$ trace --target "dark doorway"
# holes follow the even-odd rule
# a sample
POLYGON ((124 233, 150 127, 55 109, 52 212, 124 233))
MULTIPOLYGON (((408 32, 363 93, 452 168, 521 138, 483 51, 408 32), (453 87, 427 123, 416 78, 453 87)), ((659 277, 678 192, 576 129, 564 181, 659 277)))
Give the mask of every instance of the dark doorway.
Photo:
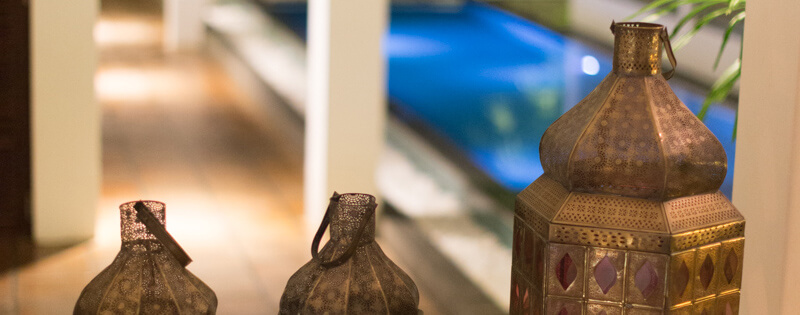
POLYGON ((27 0, 0 0, 0 232, 1 236, 29 236, 31 228, 30 213, 30 128, 30 71, 29 8, 27 0))

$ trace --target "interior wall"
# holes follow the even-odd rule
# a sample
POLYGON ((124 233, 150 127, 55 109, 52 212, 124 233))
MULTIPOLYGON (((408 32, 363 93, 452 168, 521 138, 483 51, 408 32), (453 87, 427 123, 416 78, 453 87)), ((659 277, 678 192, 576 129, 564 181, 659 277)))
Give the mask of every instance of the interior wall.
POLYGON ((210 0, 163 0, 164 30, 164 48, 168 51, 188 51, 197 49, 203 46, 205 39, 205 29, 203 23, 203 19, 210 0))
POLYGON ((746 218, 746 237, 740 314, 796 314, 800 284, 800 216, 800 146, 800 99, 798 92, 800 86, 800 38, 790 31, 800 29, 800 2, 793 0, 764 0, 748 2, 744 38, 743 63, 739 104, 738 133, 733 198, 733 202, 746 218))
POLYGON ((100 1, 46 1, 31 1, 31 31, 32 101, 31 115, 32 129, 31 141, 32 149, 32 213, 34 238, 39 244, 50 245, 70 243, 90 238, 93 232, 101 179, 101 140, 100 111, 94 95, 94 76, 97 56, 93 37, 93 30, 100 1))
POLYGON ((30 93, 29 6, 21 1, 0 1, 0 42, 4 46, 0 51, 0 184, 0 232, 0 236, 28 236, 31 228, 29 203, 30 195, 30 109, 30 93))
POLYGON ((355 1, 313 0, 309 2, 308 31, 308 102, 305 113, 306 119, 304 182, 306 215, 308 227, 313 229, 323 215, 330 195, 335 191, 342 193, 358 192, 377 195, 376 172, 379 157, 383 149, 386 114, 386 91, 385 62, 381 49, 381 41, 387 25, 389 0, 359 0, 355 1))

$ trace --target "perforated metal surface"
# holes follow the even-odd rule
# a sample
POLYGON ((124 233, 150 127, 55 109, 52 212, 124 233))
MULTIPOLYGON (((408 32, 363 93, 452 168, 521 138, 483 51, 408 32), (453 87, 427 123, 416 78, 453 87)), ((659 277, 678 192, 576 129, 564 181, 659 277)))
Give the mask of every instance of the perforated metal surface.
MULTIPOLYGON (((168 253, 152 234, 148 233, 143 224, 137 220, 133 206, 135 202, 120 205, 122 247, 120 251, 112 263, 92 280, 83 290, 75 306, 74 314, 215 314, 217 303, 216 295, 209 287, 181 265, 172 255, 168 253)), ((165 204, 155 201, 145 201, 146 204, 161 223, 165 223, 165 204)))
POLYGON ((313 259, 303 266, 289 279, 280 302, 280 314, 418 314, 419 293, 412 279, 386 256, 374 239, 375 221, 374 210, 376 206, 374 197, 363 194, 344 194, 334 206, 330 225, 331 239, 319 253, 318 259, 313 259), (323 266, 323 262, 331 261, 346 251, 356 236, 358 228, 365 219, 369 221, 354 254, 342 264, 330 267, 323 266))
POLYGON ((664 203, 664 210, 666 213, 669 221, 670 229, 673 233, 679 233, 694 229, 735 221, 742 221, 744 218, 725 196, 720 192, 698 195, 670 200, 664 203))
POLYGON ((518 292, 531 292, 528 309, 553 314, 660 314, 664 311, 703 311, 720 314, 719 302, 729 309, 737 309, 743 251, 744 218, 719 190, 727 170, 727 159, 720 143, 674 94, 660 73, 661 43, 666 37, 665 29, 655 24, 624 23, 615 25, 615 46, 614 69, 595 90, 548 128, 541 141, 540 156, 545 173, 517 196, 515 208, 515 233, 512 260, 512 315, 525 313, 525 296, 518 292), (536 281, 529 257, 537 258, 536 246, 525 246, 533 240, 544 240, 546 271, 542 280, 536 281))
POLYGON ((629 229, 639 232, 657 232, 664 233, 668 231, 665 217, 660 203, 645 199, 629 198, 622 198, 614 196, 578 193, 572 193, 569 198, 552 222, 558 223, 598 227, 603 228, 629 229))
POLYGON ((662 31, 663 27, 651 24, 650 23, 617 23, 614 31, 615 35, 615 49, 613 64, 613 72, 623 75, 655 75, 660 73, 661 69, 661 48, 659 35, 662 31))

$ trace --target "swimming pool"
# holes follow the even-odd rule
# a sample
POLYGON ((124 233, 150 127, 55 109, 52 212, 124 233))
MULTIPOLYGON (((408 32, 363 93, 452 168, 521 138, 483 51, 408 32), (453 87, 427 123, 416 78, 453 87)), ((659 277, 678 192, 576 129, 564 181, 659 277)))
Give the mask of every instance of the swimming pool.
MULTIPOLYGON (((391 104, 402 119, 422 122, 438 136, 445 139, 468 160, 496 183, 513 193, 518 193, 543 173, 539 158, 539 140, 548 126, 590 92, 611 70, 611 54, 607 51, 597 49, 494 7, 477 3, 467 2, 461 6, 396 5, 392 7, 390 26, 384 42, 384 49, 388 62, 388 92, 391 104)), ((735 144, 731 139, 735 117, 735 110, 727 106, 712 106, 705 120, 706 125, 721 141, 728 156, 728 173, 720 190, 731 197, 735 144)), ((304 39, 306 34, 306 7, 302 4, 265 5, 264 8, 304 39)), ((674 78, 670 83, 677 96, 695 113, 699 111, 704 95, 693 92, 690 86, 674 78)))

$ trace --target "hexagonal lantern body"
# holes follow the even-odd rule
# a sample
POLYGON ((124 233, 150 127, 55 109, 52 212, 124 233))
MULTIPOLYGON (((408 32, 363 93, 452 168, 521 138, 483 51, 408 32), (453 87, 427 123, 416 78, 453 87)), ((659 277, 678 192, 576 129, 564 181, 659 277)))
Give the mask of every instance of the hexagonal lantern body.
POLYGON ((660 70, 662 42, 667 42, 666 31, 661 25, 642 23, 618 23, 611 27, 615 34, 614 69, 594 91, 549 127, 542 138, 540 154, 545 173, 516 197, 512 263, 511 314, 737 314, 742 271, 744 236, 744 218, 719 190, 727 169, 727 160, 721 144, 672 92, 660 70))

